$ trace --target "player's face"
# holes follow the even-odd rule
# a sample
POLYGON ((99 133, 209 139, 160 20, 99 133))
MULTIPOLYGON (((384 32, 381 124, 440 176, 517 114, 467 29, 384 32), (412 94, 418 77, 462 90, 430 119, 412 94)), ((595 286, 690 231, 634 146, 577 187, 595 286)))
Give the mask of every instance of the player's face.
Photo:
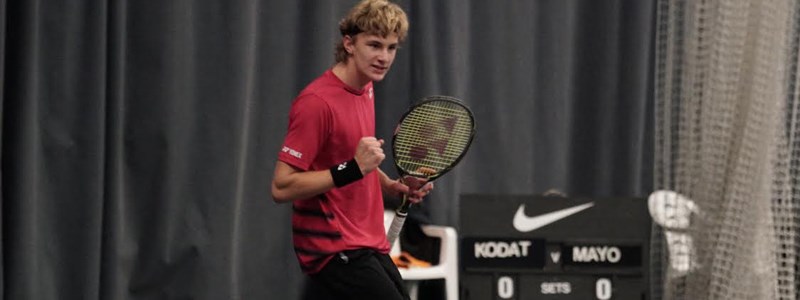
POLYGON ((395 57, 398 47, 398 38, 396 34, 391 34, 386 37, 364 33, 359 33, 354 40, 351 39, 349 44, 352 48, 350 49, 352 54, 351 59, 355 65, 358 73, 362 80, 375 81, 379 81, 383 79, 387 73, 395 57))

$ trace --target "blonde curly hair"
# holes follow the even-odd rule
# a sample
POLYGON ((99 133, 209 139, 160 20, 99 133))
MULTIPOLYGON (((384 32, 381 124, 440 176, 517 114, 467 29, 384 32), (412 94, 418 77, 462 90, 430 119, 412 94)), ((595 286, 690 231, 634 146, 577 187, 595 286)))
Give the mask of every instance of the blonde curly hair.
MULTIPOLYGON (((380 36, 385 37, 392 33, 397 34, 399 42, 402 42, 406 37, 409 25, 407 17, 405 13, 397 4, 384 0, 363 0, 351 9, 347 16, 340 21, 339 27, 342 37, 349 36, 353 38, 359 33, 363 32, 380 36)), ((343 40, 337 42, 335 49, 335 56, 336 62, 345 62, 349 54, 344 50, 343 40)))

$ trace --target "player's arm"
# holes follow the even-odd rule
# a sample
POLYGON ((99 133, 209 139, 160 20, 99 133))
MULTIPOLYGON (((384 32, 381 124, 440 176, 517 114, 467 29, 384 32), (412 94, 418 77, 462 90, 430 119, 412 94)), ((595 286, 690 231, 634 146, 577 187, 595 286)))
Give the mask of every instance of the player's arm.
POLYGON ((378 169, 382 189, 385 194, 395 197, 400 197, 404 194, 408 195, 408 199, 414 203, 418 203, 422 201, 424 197, 433 189, 433 182, 426 182, 425 180, 410 176, 406 178, 407 184, 400 180, 396 180, 392 179, 386 174, 382 170, 378 169))
POLYGON ((272 182, 271 189, 272 195, 275 202, 287 202, 299 199, 306 199, 325 192, 333 188, 334 184, 329 170, 311 171, 304 171, 296 168, 282 161, 277 161, 272 182))
POLYGON ((281 161, 277 161, 275 169, 271 188, 274 201, 279 202, 286 202, 314 197, 338 186, 342 186, 361 179, 364 175, 376 169, 385 156, 381 147, 384 142, 373 137, 364 137, 359 141, 353 160, 339 166, 335 166, 327 170, 304 171, 281 161))
POLYGON ((403 196, 401 195, 408 192, 408 186, 404 185, 398 180, 392 179, 379 168, 379 175, 382 191, 383 189, 384 194, 397 198, 403 196))

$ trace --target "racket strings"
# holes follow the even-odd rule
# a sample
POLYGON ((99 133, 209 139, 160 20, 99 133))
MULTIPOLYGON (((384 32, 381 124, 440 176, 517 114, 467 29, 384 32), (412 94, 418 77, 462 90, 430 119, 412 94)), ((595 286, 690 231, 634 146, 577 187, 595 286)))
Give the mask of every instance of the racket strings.
POLYGON ((410 159, 422 160, 422 158, 427 158, 426 161, 433 161, 439 160, 445 165, 449 164, 460 156, 467 144, 468 140, 461 139, 461 140, 452 139, 442 136, 441 138, 429 137, 427 143, 423 141, 417 140, 399 141, 396 145, 398 153, 402 156, 406 156, 410 159), (439 154, 434 157, 424 155, 427 153, 419 153, 419 151, 435 151, 434 154, 439 154), (427 149, 425 150, 418 150, 420 149, 427 149))
POLYGON ((395 158, 399 167, 412 175, 423 176, 431 176, 451 167, 461 156, 469 145, 473 131, 473 120, 470 113, 463 107, 447 101, 433 101, 416 108, 406 116, 399 126, 395 139, 395 158))

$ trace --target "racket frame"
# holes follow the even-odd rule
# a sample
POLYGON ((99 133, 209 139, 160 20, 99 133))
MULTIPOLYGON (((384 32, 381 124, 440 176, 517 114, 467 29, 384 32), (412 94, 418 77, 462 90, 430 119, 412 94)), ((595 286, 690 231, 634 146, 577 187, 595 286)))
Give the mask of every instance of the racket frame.
MULTIPOLYGON (((397 124, 393 134, 392 143, 392 153, 395 158, 395 166, 401 181, 405 184, 404 178, 411 176, 423 179, 427 182, 431 182, 445 174, 451 170, 460 162, 467 152, 474 138, 476 132, 473 112, 460 99, 450 96, 434 95, 425 97, 408 109, 402 116, 397 124), (470 135, 465 146, 457 158, 445 168, 429 176, 423 176, 413 175, 401 167, 396 159, 397 145, 397 136, 401 126, 407 117, 419 107, 435 101, 442 101, 451 103, 461 107, 466 111, 470 119, 471 128, 470 129, 470 135)), ((395 216, 387 232, 387 239, 390 248, 398 238, 412 203, 407 199, 407 195, 403 195, 401 204, 395 211, 395 216)))

